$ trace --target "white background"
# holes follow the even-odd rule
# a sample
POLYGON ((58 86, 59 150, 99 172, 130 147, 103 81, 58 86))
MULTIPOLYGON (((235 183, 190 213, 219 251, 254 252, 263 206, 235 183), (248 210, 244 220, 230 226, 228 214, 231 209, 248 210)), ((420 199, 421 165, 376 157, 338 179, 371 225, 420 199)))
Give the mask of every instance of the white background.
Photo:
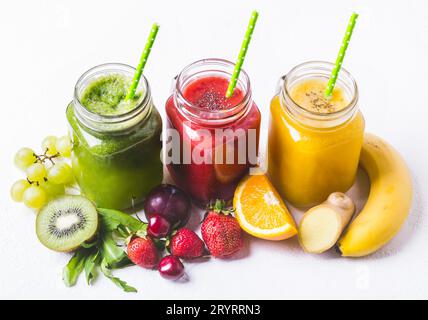
MULTIPOLYGON (((171 298, 292 298, 428 298, 428 230, 425 216, 428 196, 427 122, 428 112, 427 74, 428 70, 428 1, 421 0, 391 1, 315 1, 218 1, 123 1, 53 1, 17 1, 1 1, 0 8, 0 87, 1 93, 0 156, 0 298, 76 299, 81 298, 146 299, 171 298), (204 57, 215 57, 235 60, 250 14, 253 9, 259 9, 260 16, 244 66, 252 81, 253 95, 263 114, 262 146, 266 141, 268 107, 278 78, 297 64, 312 59, 334 61, 351 10, 357 10, 360 15, 344 65, 356 78, 360 88, 361 108, 366 118, 367 130, 383 137, 393 144, 404 156, 413 174, 415 187, 414 205, 410 216, 399 235, 387 246, 375 255, 362 259, 343 259, 333 253, 317 256, 304 254, 295 239, 276 243, 246 237, 246 248, 241 258, 229 261, 215 260, 185 265, 190 278, 186 284, 164 281, 156 272, 133 267, 115 273, 139 289, 138 294, 125 294, 102 276, 89 288, 82 277, 75 288, 66 288, 61 281, 62 268, 71 256, 48 251, 37 241, 34 230, 34 213, 21 204, 12 203, 9 196, 9 186, 23 175, 13 165, 13 154, 22 146, 38 148, 43 137, 49 134, 62 135, 66 133, 65 107, 71 99, 75 82, 82 73, 95 65, 107 62, 120 62, 136 65, 151 24, 158 21, 161 27, 145 72, 150 82, 155 103, 162 114, 173 77, 187 64, 204 57)), ((363 191, 354 193, 361 199, 363 191)))

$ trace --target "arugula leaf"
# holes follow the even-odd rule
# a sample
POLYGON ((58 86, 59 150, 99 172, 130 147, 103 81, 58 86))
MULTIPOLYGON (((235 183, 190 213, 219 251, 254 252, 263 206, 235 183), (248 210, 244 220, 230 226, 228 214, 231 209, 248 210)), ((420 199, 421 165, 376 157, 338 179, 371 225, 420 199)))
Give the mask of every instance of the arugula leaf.
POLYGON ((85 270, 86 280, 88 285, 91 285, 92 280, 94 280, 96 276, 96 266, 100 264, 99 259, 100 255, 98 250, 94 252, 89 256, 87 258, 85 261, 84 270, 85 270))
POLYGON ((81 248, 82 247, 86 249, 92 248, 93 247, 97 245, 97 244, 96 240, 95 242, 88 243, 84 242, 81 244, 81 248))
POLYGON ((119 268, 129 263, 129 260, 124 250, 117 246, 117 245, 113 238, 112 232, 107 232, 103 234, 101 249, 101 258, 102 260, 100 266, 102 273, 114 283, 121 288, 126 292, 138 292, 134 287, 127 285, 127 283, 112 275, 111 270, 115 268, 119 268))
POLYGON ((88 251, 84 249, 78 249, 63 270, 63 280, 66 286, 70 287, 71 286, 75 285, 79 276, 83 270, 84 268, 86 259, 88 255, 88 251))
POLYGON ((111 270, 106 260, 104 258, 101 263, 100 268, 103 274, 108 278, 115 284, 126 292, 137 292, 137 290, 133 287, 129 285, 124 281, 112 275, 111 270))
POLYGON ((100 227, 96 241, 89 243, 84 243, 75 253, 63 271, 63 281, 68 286, 74 286, 80 274, 85 271, 86 280, 89 286, 95 278, 97 273, 97 268, 99 268, 103 274, 118 286, 127 292, 137 292, 136 289, 118 278, 113 276, 111 270, 123 267, 131 264, 125 251, 117 245, 114 235, 124 238, 128 237, 132 234, 141 235, 146 235, 147 224, 142 222, 128 214, 116 210, 99 208, 98 210, 100 219, 100 227))
POLYGON ((111 232, 103 233, 103 237, 101 242, 100 251, 102 260, 106 262, 109 266, 113 268, 119 264, 123 259, 127 259, 127 256, 123 249, 117 246, 116 242, 114 241, 113 236, 111 232))
POLYGON ((129 228, 132 232, 136 232, 144 227, 145 223, 142 222, 128 214, 122 212, 117 210, 101 208, 97 208, 99 213, 103 224, 106 231, 112 231, 117 230, 120 225, 129 228))
POLYGON ((124 238, 125 239, 129 237, 129 232, 123 225, 119 225, 115 231, 112 232, 114 232, 120 237, 124 238))

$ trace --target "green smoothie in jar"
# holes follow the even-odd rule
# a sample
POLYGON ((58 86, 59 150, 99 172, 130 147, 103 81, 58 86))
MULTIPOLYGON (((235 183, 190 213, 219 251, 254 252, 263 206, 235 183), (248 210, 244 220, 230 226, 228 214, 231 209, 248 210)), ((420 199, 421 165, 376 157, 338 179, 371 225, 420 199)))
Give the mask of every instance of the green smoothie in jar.
POLYGON ((135 70, 129 66, 121 64, 104 64, 96 67, 86 72, 78 81, 75 88, 74 98, 67 108, 67 118, 70 125, 73 144, 72 163, 75 176, 83 194, 95 202, 97 206, 115 209, 126 209, 140 203, 148 192, 155 186, 161 183, 163 176, 163 169, 160 156, 161 144, 162 121, 158 112, 152 102, 149 85, 144 75, 140 81, 133 99, 125 99, 129 87, 135 70))

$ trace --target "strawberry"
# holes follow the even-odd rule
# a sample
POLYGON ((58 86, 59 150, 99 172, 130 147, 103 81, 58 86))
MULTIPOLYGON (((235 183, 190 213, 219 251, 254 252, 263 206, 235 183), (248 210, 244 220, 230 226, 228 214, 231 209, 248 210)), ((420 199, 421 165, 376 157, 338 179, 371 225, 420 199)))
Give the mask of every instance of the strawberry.
POLYGON ((201 257, 204 253, 204 243, 198 236, 195 232, 187 228, 181 228, 171 237, 169 246, 171 254, 180 258, 189 259, 201 257))
POLYGON ((128 244, 127 249, 127 253, 130 260, 135 264, 140 266, 144 268, 153 269, 157 264, 159 258, 157 249, 152 239, 148 237, 132 237, 128 244))
POLYGON ((225 209, 225 202, 221 200, 216 200, 214 206, 209 207, 209 211, 207 212, 201 228, 202 236, 212 256, 217 257, 224 257, 232 254, 240 250, 243 246, 242 231, 236 219, 230 213, 234 210, 225 209))

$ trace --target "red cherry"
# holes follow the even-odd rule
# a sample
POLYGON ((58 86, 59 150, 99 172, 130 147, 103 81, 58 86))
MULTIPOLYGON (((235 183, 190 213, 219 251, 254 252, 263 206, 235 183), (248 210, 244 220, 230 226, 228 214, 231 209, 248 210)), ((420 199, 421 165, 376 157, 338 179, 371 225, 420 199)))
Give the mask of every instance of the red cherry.
POLYGON ((176 257, 171 255, 168 255, 161 259, 158 266, 158 270, 162 277, 163 277, 170 280, 177 280, 183 276, 184 274, 184 267, 179 258, 176 257))
POLYGON ((166 237, 170 232, 171 226, 170 222, 163 217, 159 215, 154 215, 149 218, 147 231, 149 235, 155 238, 159 238, 166 237))

